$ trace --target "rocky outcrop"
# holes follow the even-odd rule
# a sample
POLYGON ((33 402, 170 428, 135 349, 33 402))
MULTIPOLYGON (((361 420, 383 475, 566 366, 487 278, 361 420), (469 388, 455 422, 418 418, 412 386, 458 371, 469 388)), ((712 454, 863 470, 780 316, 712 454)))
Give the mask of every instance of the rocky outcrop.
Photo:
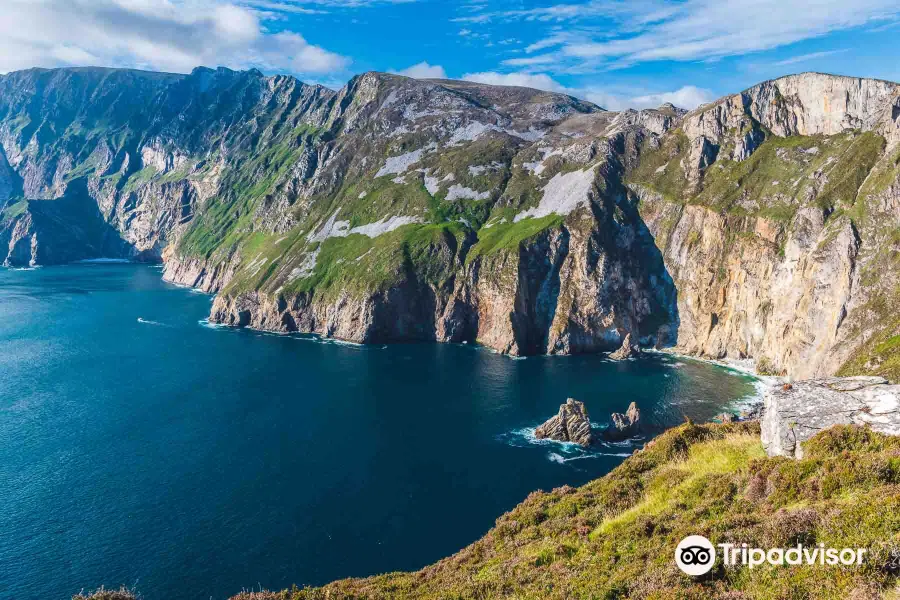
POLYGON ((588 415, 583 403, 572 398, 568 398, 566 403, 560 406, 559 413, 535 429, 534 436, 539 439, 549 439, 562 442, 572 442, 588 448, 593 442, 593 435, 588 415))
POLYGON ((803 458, 803 443, 817 433, 832 426, 852 424, 867 426, 878 432, 891 435, 900 435, 900 385, 891 385, 885 378, 860 376, 843 378, 829 378, 801 381, 772 387, 765 393, 763 413, 761 421, 761 435, 764 448, 770 456, 780 455, 798 458, 803 458))
POLYGON ((602 432, 603 438, 609 441, 619 441, 639 435, 643 427, 639 410, 635 402, 631 402, 625 413, 612 413, 610 426, 602 432))
POLYGON ((639 354, 639 347, 633 344, 630 331, 626 335, 620 347, 616 351, 609 354, 609 358, 615 360, 624 360, 635 357, 639 354))

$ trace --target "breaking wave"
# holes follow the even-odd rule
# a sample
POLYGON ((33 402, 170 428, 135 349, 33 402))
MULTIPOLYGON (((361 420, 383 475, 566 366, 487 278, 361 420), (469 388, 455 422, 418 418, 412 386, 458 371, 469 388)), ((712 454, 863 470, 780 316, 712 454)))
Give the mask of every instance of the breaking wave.
POLYGON ((560 464, 564 464, 578 460, 597 458, 605 456, 620 457, 628 457, 632 455, 633 451, 642 445, 643 438, 638 438, 616 442, 601 442, 589 448, 584 448, 575 443, 544 439, 539 439, 534 436, 534 428, 526 427, 498 435, 496 439, 513 447, 541 446, 553 449, 547 453, 547 460, 560 464))
POLYGON ((167 327, 167 325, 163 323, 143 318, 138 316, 137 321, 139 323, 150 325, 167 327))

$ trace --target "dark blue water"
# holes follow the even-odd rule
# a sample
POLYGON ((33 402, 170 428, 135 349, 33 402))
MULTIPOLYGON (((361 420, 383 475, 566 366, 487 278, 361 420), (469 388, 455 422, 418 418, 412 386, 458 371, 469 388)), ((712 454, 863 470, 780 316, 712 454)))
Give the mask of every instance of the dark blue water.
POLYGON ((210 297, 162 283, 158 268, 130 265, 81 265, 25 271, 0 270, 0 598, 60 600, 85 587, 133 585, 148 598, 220 599, 252 585, 274 588, 422 567, 473 542, 533 489, 581 484, 617 466, 632 447, 610 446, 588 454, 556 443, 536 444, 521 432, 552 415, 569 395, 585 401, 595 419, 623 409, 634 399, 658 427, 680 422, 684 415, 707 420, 729 402, 755 393, 751 379, 717 367, 659 356, 618 364, 593 356, 511 359, 472 347, 434 344, 358 347, 320 342, 315 339, 212 328, 199 323, 209 313, 210 297))

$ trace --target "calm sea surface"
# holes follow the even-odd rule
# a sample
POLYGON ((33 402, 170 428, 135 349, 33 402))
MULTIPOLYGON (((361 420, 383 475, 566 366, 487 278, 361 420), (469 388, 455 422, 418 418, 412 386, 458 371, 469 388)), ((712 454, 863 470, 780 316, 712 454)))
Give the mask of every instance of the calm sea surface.
POLYGON ((580 484, 606 473, 634 449, 629 443, 590 451, 530 439, 526 430, 548 418, 569 395, 585 402, 594 419, 604 421, 634 400, 657 428, 682 422, 684 414, 700 421, 756 393, 751 378, 715 366, 658 355, 618 364, 597 356, 543 357, 515 360, 473 347, 435 344, 365 347, 205 326, 211 297, 163 283, 158 268, 134 265, 86 264, 22 271, 0 269, 0 598, 62 600, 85 587, 133 585, 148 599, 223 599, 243 588, 319 584, 337 578, 419 568, 460 549, 485 533, 499 516, 537 489, 580 484))

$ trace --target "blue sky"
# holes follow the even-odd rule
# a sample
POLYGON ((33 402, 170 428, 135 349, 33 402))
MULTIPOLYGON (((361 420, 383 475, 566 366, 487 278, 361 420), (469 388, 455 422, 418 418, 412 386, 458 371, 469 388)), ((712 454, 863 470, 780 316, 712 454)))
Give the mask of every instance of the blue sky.
POLYGON ((0 72, 35 66, 102 65, 186 72, 196 65, 259 68, 267 73, 288 73, 337 89, 356 73, 369 70, 392 71, 420 77, 447 76, 500 84, 517 84, 570 93, 610 108, 655 106, 667 100, 688 108, 782 74, 811 70, 900 81, 900 64, 896 59, 896 40, 900 38, 900 3, 895 0, 617 0, 517 1, 355 0, 0 0, 0 72))

